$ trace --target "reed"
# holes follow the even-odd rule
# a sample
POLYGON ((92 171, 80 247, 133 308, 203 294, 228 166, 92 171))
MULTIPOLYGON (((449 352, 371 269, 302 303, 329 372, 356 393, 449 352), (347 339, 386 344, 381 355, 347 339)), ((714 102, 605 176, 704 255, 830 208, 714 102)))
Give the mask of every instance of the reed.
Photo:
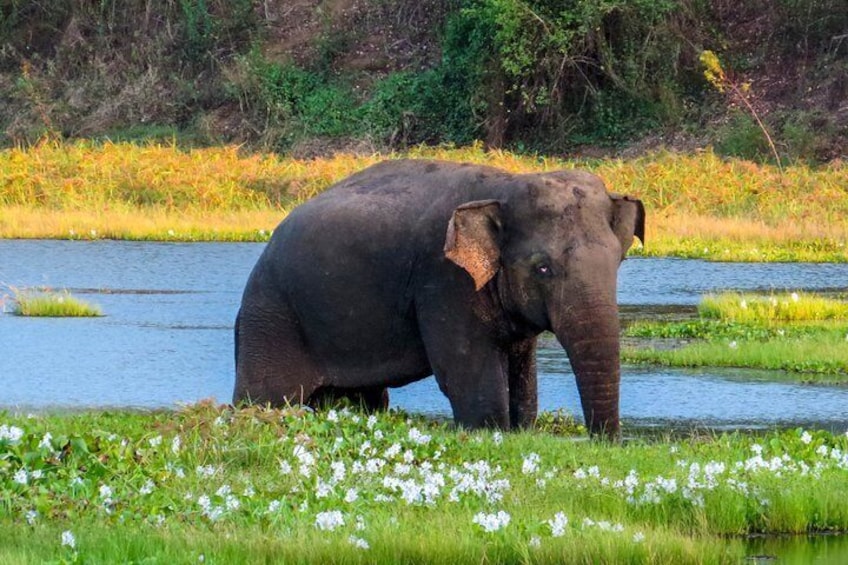
POLYGON ((14 299, 12 313, 19 316, 32 317, 98 317, 103 315, 99 307, 74 297, 66 290, 61 291, 41 290, 37 291, 13 289, 14 299))
POLYGON ((741 160, 723 159, 708 151, 686 155, 662 151, 633 159, 573 160, 490 151, 476 145, 465 147, 418 147, 401 154, 343 155, 305 160, 269 154, 247 154, 232 146, 184 150, 172 145, 44 141, 32 147, 0 150, 0 237, 113 237, 139 239, 261 240, 296 205, 316 195, 340 179, 384 159, 426 158, 487 164, 518 173, 573 168, 589 169, 604 178, 610 190, 642 198, 648 211, 647 247, 632 250, 636 255, 671 255, 722 260, 807 260, 848 261, 848 197, 848 166, 838 161, 817 169, 799 163, 779 169, 741 160), (228 229, 228 218, 237 218, 228 229))

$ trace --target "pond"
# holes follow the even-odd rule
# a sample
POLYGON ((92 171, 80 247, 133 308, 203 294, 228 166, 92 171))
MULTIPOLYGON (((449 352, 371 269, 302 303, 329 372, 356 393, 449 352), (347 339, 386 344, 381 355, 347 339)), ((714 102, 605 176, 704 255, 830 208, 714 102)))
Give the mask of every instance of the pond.
MULTIPOLYGON (((164 243, 0 240, 0 297, 10 309, 10 286, 64 288, 101 306, 106 317, 91 319, 39 319, 0 314, 0 409, 31 410, 100 407, 169 407, 210 397, 220 402, 229 402, 233 383, 232 325, 244 283, 264 244, 164 243)), ((623 367, 621 409, 623 421, 632 426, 743 428, 801 425, 843 431, 848 429, 848 387, 818 386, 772 381, 759 372, 736 370, 688 370, 623 367)), ((728 289, 764 291, 787 289, 844 292, 848 283, 848 265, 820 264, 738 264, 669 259, 629 259, 621 266, 618 299, 628 317, 647 317, 660 308, 694 306, 704 292, 728 289)), ((539 352, 541 410, 563 409, 579 415, 579 398, 565 353, 549 341, 539 352)), ((432 378, 392 391, 392 406, 437 416, 450 416, 449 405, 432 378)))

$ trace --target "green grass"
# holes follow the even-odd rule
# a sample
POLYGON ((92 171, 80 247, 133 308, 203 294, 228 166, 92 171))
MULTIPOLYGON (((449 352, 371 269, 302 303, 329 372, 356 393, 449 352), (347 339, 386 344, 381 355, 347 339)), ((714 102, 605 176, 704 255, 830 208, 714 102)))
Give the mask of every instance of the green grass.
POLYGON ((289 562, 451 562, 566 562, 737 563, 745 557, 745 543, 738 536, 750 533, 793 533, 848 530, 848 437, 819 431, 770 432, 760 436, 734 434, 661 441, 635 440, 619 446, 537 431, 512 434, 457 431, 443 424, 391 412, 373 418, 345 409, 314 413, 306 410, 275 411, 253 408, 236 411, 203 403, 175 412, 133 413, 102 412, 58 415, 0 416, 0 563, 80 562, 198 563, 289 562), (499 513, 510 520, 489 531, 476 522, 499 513))
POLYGON ((98 317, 103 315, 99 307, 74 297, 67 290, 59 291, 42 290, 38 291, 26 290, 20 290, 12 288, 14 295, 14 303, 12 309, 12 313, 19 316, 36 317, 98 317))
POLYGON ((700 316, 707 318, 756 323, 787 322, 831 320, 848 320, 848 302, 824 297, 808 293, 782 293, 766 295, 731 293, 711 294, 704 297, 698 307, 700 316))
POLYGON ((739 367, 786 371, 802 375, 803 380, 844 382, 848 377, 848 302, 804 293, 789 293, 766 295, 723 293, 704 297, 698 307, 699 319, 679 322, 637 322, 626 329, 625 335, 638 338, 679 340, 681 347, 659 349, 630 347, 623 352, 625 362, 690 367, 739 367))
POLYGON ((14 294, 14 303, 12 309, 12 313, 19 316, 38 317, 94 317, 103 316, 100 307, 74 297, 67 290, 59 291, 42 290, 38 291, 12 289, 14 294))

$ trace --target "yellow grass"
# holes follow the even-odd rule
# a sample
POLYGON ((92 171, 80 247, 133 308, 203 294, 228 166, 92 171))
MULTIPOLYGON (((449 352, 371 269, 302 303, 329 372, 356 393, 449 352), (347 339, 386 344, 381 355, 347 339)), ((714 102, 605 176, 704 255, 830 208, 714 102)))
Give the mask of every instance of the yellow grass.
POLYGON ((404 157, 441 159, 489 164, 517 173, 579 167, 603 176, 610 190, 642 198, 648 212, 646 249, 635 248, 633 253, 681 255, 723 260, 815 260, 848 261, 848 166, 838 162, 819 169, 800 165, 786 167, 782 173, 775 168, 744 161, 722 159, 709 151, 688 155, 662 152, 634 159, 578 162, 549 157, 522 156, 503 151, 486 151, 479 146, 460 148, 416 148, 404 154, 358 156, 343 154, 309 161, 271 155, 248 154, 233 146, 184 151, 174 146, 45 142, 32 147, 0 150, 0 237, 113 238, 180 240, 262 240, 291 208, 322 191, 336 181, 381 160, 404 157))

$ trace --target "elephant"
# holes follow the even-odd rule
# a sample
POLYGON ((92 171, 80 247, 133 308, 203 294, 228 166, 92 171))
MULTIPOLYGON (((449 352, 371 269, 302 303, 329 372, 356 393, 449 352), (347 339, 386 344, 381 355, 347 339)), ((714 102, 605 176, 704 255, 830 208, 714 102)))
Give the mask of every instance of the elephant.
POLYGON ((455 423, 463 427, 512 429, 532 426, 537 415, 536 341, 541 332, 552 331, 566 351, 575 373, 586 427, 593 436, 613 438, 619 436, 620 328, 616 295, 618 267, 636 237, 644 242, 645 210, 640 200, 608 192, 599 176, 579 170, 516 174, 487 166, 429 160, 406 159, 381 162, 350 176, 295 209, 278 225, 248 278, 235 324, 236 373, 233 403, 267 403, 275 407, 349 395, 376 409, 388 407, 387 390, 433 375, 450 402, 455 423))

